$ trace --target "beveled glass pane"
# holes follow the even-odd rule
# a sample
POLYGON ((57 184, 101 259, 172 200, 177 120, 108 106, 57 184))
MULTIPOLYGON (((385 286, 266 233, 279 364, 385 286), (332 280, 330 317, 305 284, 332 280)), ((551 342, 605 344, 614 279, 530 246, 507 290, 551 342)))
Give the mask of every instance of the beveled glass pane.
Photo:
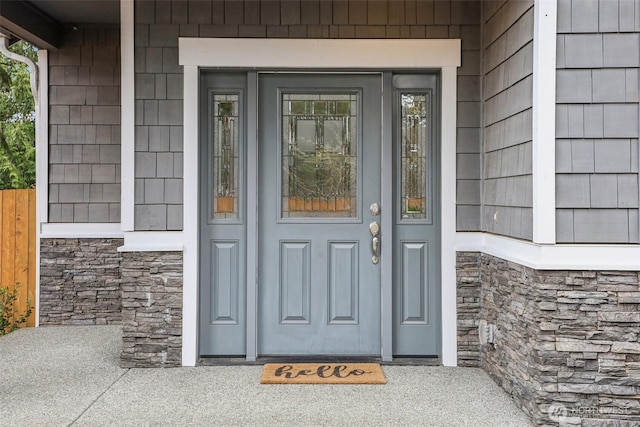
POLYGON ((330 113, 330 111, 328 111, 328 105, 329 103, 321 101, 317 101, 313 103, 313 114, 320 115, 324 115, 330 113))
POLYGON ((427 210, 427 146, 427 128, 428 124, 426 107, 427 103, 427 94, 402 93, 401 98, 401 124, 400 128, 401 152, 401 215, 403 219, 425 219, 427 210))
POLYGON ((238 218, 238 190, 239 156, 239 119, 238 115, 239 105, 239 96, 235 94, 215 94, 213 102, 213 151, 213 195, 212 218, 217 219, 233 219, 238 218))
POLYGON ((357 137, 356 133, 357 113, 357 94, 347 93, 301 94, 283 94, 282 107, 282 217, 287 218, 320 217, 357 217, 357 137))
POLYGON ((344 121, 339 119, 333 120, 329 119, 323 121, 324 148, 324 152, 341 153, 344 148, 344 121))
POLYGON ((317 137, 317 125, 315 120, 300 119, 296 121, 296 136, 298 147, 297 147, 301 152, 308 153, 312 153, 316 151, 317 137))
POLYGON ((351 108, 352 107, 350 102, 337 102, 337 113, 340 114, 345 114, 349 112, 351 108))

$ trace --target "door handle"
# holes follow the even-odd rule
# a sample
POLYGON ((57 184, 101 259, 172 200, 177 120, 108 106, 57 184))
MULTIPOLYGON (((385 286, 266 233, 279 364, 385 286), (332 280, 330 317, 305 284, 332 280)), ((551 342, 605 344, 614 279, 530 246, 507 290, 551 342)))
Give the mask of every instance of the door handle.
POLYGON ((372 242, 372 247, 373 251, 372 262, 374 264, 378 264, 379 260, 378 253, 379 245, 379 241, 378 237, 373 237, 372 242))
POLYGON ((380 231, 380 225, 374 220, 369 227, 370 232, 373 237, 372 240, 372 247, 373 255, 371 259, 373 264, 378 264, 379 260, 379 248, 380 240, 378 236, 380 231))

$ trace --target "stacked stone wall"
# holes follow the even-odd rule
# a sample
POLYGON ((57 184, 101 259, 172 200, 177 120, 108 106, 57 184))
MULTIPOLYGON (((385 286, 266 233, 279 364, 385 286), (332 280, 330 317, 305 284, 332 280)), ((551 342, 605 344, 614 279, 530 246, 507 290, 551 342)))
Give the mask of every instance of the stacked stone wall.
MULTIPOLYGON (((588 427, 611 425, 628 427, 640 425, 640 310, 640 272, 582 271, 544 271, 532 269, 482 253, 479 257, 479 274, 481 286, 479 317, 497 325, 495 344, 481 347, 480 364, 538 425, 548 426, 566 425, 588 427)), ((477 275, 471 267, 463 268, 473 254, 458 254, 458 281, 459 293, 465 282, 472 282, 477 275)))
POLYGON ((40 325, 88 325, 119 324, 121 320, 120 264, 121 258, 116 248, 124 243, 122 239, 42 239, 40 246, 40 325))
POLYGON ((480 351, 478 333, 478 324, 480 317, 480 291, 481 287, 480 278, 480 254, 477 252, 459 252, 457 255, 457 294, 456 298, 457 306, 457 343, 458 365, 466 367, 476 367, 480 366, 480 351))
POLYGON ((182 328, 183 257, 181 252, 131 252, 123 253, 121 286, 122 290, 123 346, 121 357, 121 366, 126 368, 135 367, 172 367, 181 365, 182 328))
POLYGON ((543 336, 540 328, 541 316, 541 308, 552 308, 553 292, 547 291, 543 297, 539 292, 546 292, 534 285, 535 272, 527 267, 483 254, 480 259, 481 303, 481 318, 497 326, 495 334, 495 344, 483 346, 481 350, 481 365, 500 386, 513 397, 517 404, 537 422, 543 417, 541 405, 545 402, 543 385, 557 384, 556 365, 562 363, 561 356, 555 353, 554 337, 549 335, 543 336))

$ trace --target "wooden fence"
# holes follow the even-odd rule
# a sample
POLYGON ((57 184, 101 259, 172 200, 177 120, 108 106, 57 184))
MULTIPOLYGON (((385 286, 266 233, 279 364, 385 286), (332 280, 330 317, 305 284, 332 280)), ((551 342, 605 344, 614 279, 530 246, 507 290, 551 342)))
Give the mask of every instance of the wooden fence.
POLYGON ((36 204, 35 189, 26 189, 22 190, 0 190, 0 287, 7 287, 12 291, 18 285, 18 298, 14 306, 19 314, 25 312, 28 300, 33 308, 32 313, 27 322, 27 326, 35 326, 35 310, 36 296, 35 291, 36 279, 36 204))

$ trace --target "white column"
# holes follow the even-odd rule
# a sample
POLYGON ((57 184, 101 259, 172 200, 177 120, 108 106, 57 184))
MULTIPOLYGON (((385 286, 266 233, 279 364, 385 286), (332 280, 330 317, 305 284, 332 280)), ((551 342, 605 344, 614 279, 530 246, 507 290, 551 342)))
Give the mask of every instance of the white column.
POLYGON ((442 363, 446 366, 457 366, 457 318, 456 295, 456 226, 456 127, 457 71, 456 67, 443 67, 442 72, 442 111, 441 174, 441 308, 442 330, 442 363))
POLYGON ((533 242, 541 244, 556 244, 555 153, 556 148, 555 135, 556 57, 557 0, 536 0, 534 8, 533 72, 533 132, 532 155, 533 163, 532 167, 533 191, 533 242))
POLYGON ((198 86, 198 66, 184 66, 184 175, 184 203, 183 207, 184 229, 183 276, 183 320, 182 343, 182 366, 195 366, 197 359, 198 303, 198 285, 199 281, 198 260, 199 245, 198 240, 198 193, 199 189, 198 134, 199 101, 198 86))
POLYGON ((134 231, 135 161, 135 82, 134 49, 134 0, 121 0, 121 134, 121 231, 134 231))

